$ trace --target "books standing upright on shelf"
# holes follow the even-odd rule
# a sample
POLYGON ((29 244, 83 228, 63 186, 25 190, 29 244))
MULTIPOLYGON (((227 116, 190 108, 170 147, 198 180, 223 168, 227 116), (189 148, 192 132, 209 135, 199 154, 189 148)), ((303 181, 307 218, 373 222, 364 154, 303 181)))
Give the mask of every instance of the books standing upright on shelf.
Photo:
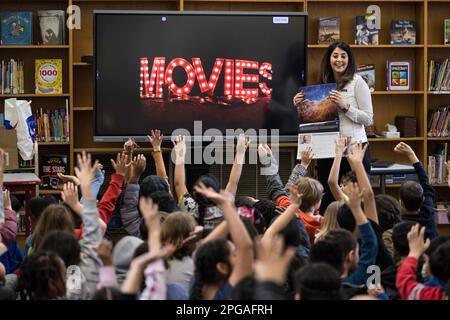
POLYGON ((375 92, 375 65, 373 64, 361 64, 357 66, 357 69, 356 74, 360 75, 363 79, 368 85, 371 92, 375 92))
POLYGON ((42 45, 61 45, 65 44, 65 12, 62 10, 47 10, 43 11, 38 11, 39 23, 41 33, 42 45))
POLYGON ((314 158, 329 158, 334 157, 335 153, 334 148, 334 142, 339 136, 339 115, 337 105, 329 97, 331 91, 336 89, 336 83, 323 84, 301 87, 300 90, 304 95, 304 99, 297 109, 299 120, 298 151, 297 156, 299 160, 301 151, 309 147, 313 148, 314 158))
POLYGON ((428 90, 434 92, 446 92, 450 91, 450 59, 446 59, 442 61, 436 60, 430 60, 428 63, 428 90))
POLYGON ((35 76, 36 94, 62 94, 62 59, 36 59, 35 62, 35 76))
POLYGON ((379 30, 374 28, 370 30, 368 21, 376 18, 373 16, 355 16, 355 44, 360 45, 379 45, 379 30))
POLYGON ((1 45, 32 45, 32 12, 4 12, 0 14, 1 45))
POLYGON ((318 44, 329 44, 339 40, 340 38, 340 26, 339 17, 318 17, 318 44))
POLYGON ((409 20, 392 20, 391 23, 391 44, 416 44, 416 25, 415 21, 409 20))
POLYGON ((68 170, 67 161, 67 155, 55 154, 57 155, 41 155, 40 160, 40 178, 42 181, 41 187, 44 189, 62 189, 63 181, 58 178, 57 173, 67 174, 68 170))
POLYGON ((411 76, 411 71, 412 65, 411 61, 387 61, 387 78, 388 82, 387 89, 389 91, 407 91, 412 89, 411 76))
POLYGON ((69 121, 69 114, 67 108, 61 108, 52 110, 48 110, 44 111, 41 107, 40 110, 36 110, 34 113, 36 128, 35 140, 39 142, 67 142, 70 140, 69 121))
POLYGON ((444 22, 444 44, 446 45, 450 44, 450 19, 445 19, 444 22))
POLYGON ((0 67, 0 94, 22 94, 25 92, 24 85, 24 62, 21 60, 10 59, 9 61, 2 60, 0 67))

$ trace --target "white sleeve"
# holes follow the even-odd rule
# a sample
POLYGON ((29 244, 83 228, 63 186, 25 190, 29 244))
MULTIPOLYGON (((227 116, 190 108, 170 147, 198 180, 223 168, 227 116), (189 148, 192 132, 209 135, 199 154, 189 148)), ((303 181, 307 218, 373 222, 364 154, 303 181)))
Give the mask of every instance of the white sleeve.
POLYGON ((348 111, 344 115, 354 122, 363 125, 367 126, 373 124, 373 109, 371 95, 369 88, 365 81, 361 78, 357 78, 355 82, 355 97, 357 105, 355 106, 350 105, 348 111))

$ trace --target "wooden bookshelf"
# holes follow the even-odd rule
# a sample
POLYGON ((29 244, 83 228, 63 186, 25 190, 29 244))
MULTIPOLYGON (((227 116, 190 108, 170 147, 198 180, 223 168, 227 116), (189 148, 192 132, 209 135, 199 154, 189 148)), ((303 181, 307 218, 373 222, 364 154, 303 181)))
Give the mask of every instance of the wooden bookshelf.
MULTIPOLYGON (((50 151, 54 148, 67 148, 70 155, 69 163, 72 174, 74 153, 83 149, 97 153, 118 152, 121 148, 121 143, 103 143, 93 142, 93 65, 81 62, 81 56, 93 54, 93 10, 111 10, 226 11, 300 12, 308 11, 308 67, 307 84, 317 83, 318 69, 323 52, 327 46, 317 44, 317 17, 339 16, 340 22, 341 39, 352 45, 358 64, 374 64, 376 68, 376 85, 372 97, 374 109, 374 120, 377 131, 383 131, 386 123, 394 124, 396 115, 414 116, 418 119, 417 137, 394 139, 375 138, 370 140, 372 157, 390 160, 401 160, 396 155, 386 152, 387 148, 392 148, 400 141, 408 141, 412 146, 426 166, 427 156, 435 144, 449 141, 450 137, 427 137, 428 110, 436 106, 450 103, 450 92, 428 92, 427 63, 429 59, 437 59, 450 58, 450 45, 444 45, 443 19, 450 18, 450 0, 382 0, 374 2, 370 0, 179 0, 163 1, 141 0, 128 1, 120 0, 55 0, 42 2, 36 1, 22 1, 19 9, 15 0, 2 0, 0 4, 0 11, 32 11, 36 17, 37 10, 48 9, 56 9, 65 10, 68 5, 75 4, 81 8, 81 30, 67 30, 67 44, 62 46, 0 46, 0 57, 17 57, 24 60, 29 66, 30 75, 27 79, 26 92, 34 92, 34 59, 43 56, 63 59, 64 83, 64 94, 51 96, 31 94, 15 95, 0 95, 0 113, 3 109, 1 99, 14 97, 35 99, 32 108, 39 108, 46 105, 50 108, 60 105, 63 99, 68 98, 70 107, 70 142, 57 146, 53 144, 43 145, 50 151), (354 16, 364 14, 369 4, 376 4, 380 6, 382 23, 379 36, 381 44, 368 46, 354 45, 354 16), (385 68, 387 60, 411 60, 413 64, 413 86, 411 91, 386 91, 386 72, 385 68), (391 20, 416 20, 416 45, 390 45, 390 24, 391 20)), ((280 144, 287 148, 296 148, 296 143, 280 144)), ((39 39, 35 23, 33 37, 39 39)))
MULTIPOLYGON (((442 60, 450 57, 450 45, 444 45, 444 19, 450 19, 450 0, 427 0, 427 11, 425 31, 427 36, 426 57, 426 64, 430 60, 442 60)), ((433 110, 441 106, 450 104, 450 92, 437 91, 428 91, 428 69, 424 81, 426 93, 426 110, 433 110)), ((427 137, 427 142, 425 146, 425 151, 427 155, 432 155, 433 151, 437 144, 446 143, 450 142, 450 137, 427 137)), ((449 195, 449 189, 447 184, 432 184, 436 188, 436 197, 441 199, 444 194, 447 199, 449 195)), ((428 117, 425 118, 426 123, 428 123, 428 117)))
MULTIPOLYGON (((28 11, 32 12, 33 17, 32 32, 32 45, 0 45, 0 60, 15 59, 19 59, 24 61, 24 78, 25 94, 0 94, 0 112, 4 112, 4 99, 14 98, 32 100, 31 107, 33 112, 42 109, 44 112, 65 106, 65 100, 71 101, 73 97, 70 87, 72 86, 72 79, 68 77, 71 70, 72 61, 71 59, 72 43, 69 38, 69 32, 66 28, 66 43, 62 45, 40 45, 41 38, 38 15, 38 10, 62 10, 66 12, 68 6, 72 4, 72 0, 48 0, 44 1, 26 0, 22 1, 12 0, 0 0, 0 12, 28 11), (62 67, 63 94, 51 94, 47 95, 35 94, 35 59, 62 59, 62 67)), ((70 157, 72 142, 39 142, 39 154, 64 154, 70 157)), ((41 194, 52 190, 40 190, 41 194)), ((69 109, 70 117, 73 117, 69 109)), ((72 166, 71 161, 67 165, 72 166)), ((70 129, 72 135, 72 127, 70 129)))

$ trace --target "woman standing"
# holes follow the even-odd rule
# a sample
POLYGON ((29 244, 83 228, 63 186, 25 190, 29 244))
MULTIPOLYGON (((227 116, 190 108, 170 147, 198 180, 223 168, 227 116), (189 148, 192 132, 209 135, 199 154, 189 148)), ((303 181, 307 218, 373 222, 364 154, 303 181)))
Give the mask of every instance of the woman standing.
MULTIPOLYGON (((359 141, 365 144, 369 142, 368 141, 364 126, 372 125, 373 121, 373 110, 370 90, 368 86, 361 76, 355 74, 356 70, 356 62, 352 51, 349 45, 341 40, 330 45, 327 49, 322 60, 320 70, 320 83, 336 83, 338 89, 331 92, 330 97, 338 106, 340 125, 340 134, 344 137, 351 137, 352 143, 359 141)), ((332 165, 333 159, 322 159, 317 161, 318 169, 318 180, 322 183, 325 188, 325 193, 322 203, 321 209, 326 208, 333 199, 327 183, 329 173, 332 165)), ((371 161, 369 148, 368 146, 363 162, 366 172, 370 174, 371 161)), ((305 97, 301 92, 294 96, 293 100, 294 105, 298 107, 305 97)), ((340 175, 344 174, 351 169, 346 160, 341 163, 340 175)))

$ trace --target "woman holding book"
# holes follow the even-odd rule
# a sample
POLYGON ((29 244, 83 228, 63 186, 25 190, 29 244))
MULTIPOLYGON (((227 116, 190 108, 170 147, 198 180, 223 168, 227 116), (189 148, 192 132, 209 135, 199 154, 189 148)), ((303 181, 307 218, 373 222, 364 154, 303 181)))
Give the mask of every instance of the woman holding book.
MULTIPOLYGON (((340 125, 340 133, 342 137, 351 137, 351 143, 361 142, 367 145, 368 141, 364 126, 372 125, 373 121, 373 110, 370 90, 368 86, 361 76, 356 74, 356 62, 352 51, 349 45, 343 41, 339 41, 331 44, 327 49, 322 60, 320 70, 320 83, 336 83, 338 89, 331 91, 330 97, 338 106, 340 125)), ((325 195, 322 201, 322 208, 325 208, 333 200, 328 188, 328 177, 333 163, 333 159, 320 159, 317 164, 318 166, 318 180, 325 186, 325 195)), ((364 157, 363 163, 366 171, 369 175, 371 163, 369 146, 364 157)), ((301 91, 293 97, 293 104, 298 107, 305 97, 301 91)), ((341 162, 340 175, 344 174, 351 170, 347 160, 341 162)))

